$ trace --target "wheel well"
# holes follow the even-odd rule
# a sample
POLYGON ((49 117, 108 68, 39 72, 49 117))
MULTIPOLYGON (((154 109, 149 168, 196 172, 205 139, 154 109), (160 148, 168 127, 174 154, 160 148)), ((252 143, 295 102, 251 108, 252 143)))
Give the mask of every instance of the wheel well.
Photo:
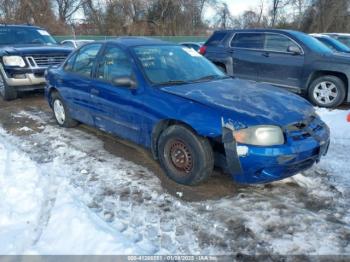
POLYGON ((308 84, 308 88, 309 88, 313 81, 318 78, 324 76, 328 75, 335 76, 341 79, 343 82, 345 86, 346 92, 348 89, 348 87, 349 81, 346 75, 343 73, 331 71, 316 71, 318 72, 314 72, 311 76, 308 84))
POLYGON ((225 64, 220 62, 214 62, 214 64, 221 67, 225 69, 226 73, 227 72, 227 68, 225 64))
POLYGON ((54 93, 58 93, 58 91, 55 87, 51 87, 53 88, 50 88, 48 95, 49 104, 51 105, 52 100, 51 102, 51 100, 53 92, 54 93))
MULTIPOLYGON (((162 132, 169 127, 173 125, 181 125, 187 128, 193 132, 194 133, 198 135, 198 133, 189 125, 181 121, 172 119, 168 119, 160 121, 154 128, 153 128, 151 140, 151 148, 153 156, 156 159, 158 159, 158 153, 157 146, 159 138, 162 132)), ((211 142, 211 138, 208 138, 210 142, 211 142)))

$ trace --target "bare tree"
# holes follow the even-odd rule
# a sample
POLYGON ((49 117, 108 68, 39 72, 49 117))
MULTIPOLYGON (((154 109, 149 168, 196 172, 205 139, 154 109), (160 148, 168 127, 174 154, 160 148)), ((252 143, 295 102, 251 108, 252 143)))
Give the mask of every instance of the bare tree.
POLYGON ((58 17, 59 21, 63 23, 67 23, 78 10, 83 7, 84 0, 53 0, 53 1, 58 12, 58 17))
POLYGON ((216 22, 216 23, 219 27, 224 29, 230 27, 232 24, 233 18, 227 4, 226 3, 222 3, 217 7, 216 22))
POLYGON ((16 22, 15 19, 16 14, 19 8, 19 1, 17 0, 0 0, 0 14, 1 20, 8 23, 15 22, 16 22))

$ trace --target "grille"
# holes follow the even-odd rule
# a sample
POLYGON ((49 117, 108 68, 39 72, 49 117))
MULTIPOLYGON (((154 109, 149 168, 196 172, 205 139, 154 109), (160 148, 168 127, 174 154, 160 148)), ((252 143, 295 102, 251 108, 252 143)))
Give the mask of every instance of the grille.
POLYGON ((66 60, 67 55, 55 55, 51 56, 43 55, 33 55, 29 57, 27 57, 27 58, 30 65, 34 67, 46 67, 55 65, 59 65, 64 62, 65 58, 66 60))
POLYGON ((294 140, 301 140, 307 138, 320 131, 324 128, 324 125, 317 117, 313 116, 311 118, 305 121, 297 123, 292 124, 286 127, 286 130, 289 136, 294 140))

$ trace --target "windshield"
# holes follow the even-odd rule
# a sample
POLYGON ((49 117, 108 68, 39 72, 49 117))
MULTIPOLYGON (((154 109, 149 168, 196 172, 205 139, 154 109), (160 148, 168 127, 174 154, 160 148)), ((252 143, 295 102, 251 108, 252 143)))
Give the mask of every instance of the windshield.
POLYGON ((291 31, 293 35, 306 45, 308 47, 312 50, 316 52, 327 53, 332 53, 333 51, 324 44, 315 38, 311 36, 301 32, 291 31))
POLYGON ((194 82, 207 81, 215 79, 225 78, 227 76, 223 73, 213 64, 194 50, 183 46, 143 46, 134 48, 135 53, 142 66, 147 77, 153 84, 180 84, 194 82))
POLYGON ((329 47, 333 47, 334 49, 334 50, 342 52, 350 52, 350 48, 349 48, 345 45, 339 41, 334 39, 330 37, 328 38, 320 38, 319 40, 321 41, 329 47))
POLYGON ((337 39, 338 40, 347 46, 350 46, 350 36, 338 36, 337 39))
POLYGON ((5 26, 0 28, 0 45, 21 45, 25 44, 42 45, 52 45, 57 43, 52 36, 46 31, 42 29, 34 28, 7 27, 5 26))

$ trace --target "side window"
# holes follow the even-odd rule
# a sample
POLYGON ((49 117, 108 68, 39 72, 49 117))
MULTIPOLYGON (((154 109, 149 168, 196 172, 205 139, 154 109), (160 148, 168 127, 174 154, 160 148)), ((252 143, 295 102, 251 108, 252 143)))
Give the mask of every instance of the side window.
POLYGON ((263 49, 264 35, 261 33, 236 33, 234 37, 231 42, 231 47, 240 48, 259 49, 263 49))
POLYGON ((132 74, 132 67, 131 58, 123 50, 115 46, 111 46, 106 48, 103 55, 98 67, 97 74, 97 78, 110 82, 112 82, 114 78, 128 76, 129 78, 132 74))
POLYGON ((78 55, 76 53, 72 55, 66 62, 63 67, 65 71, 72 71, 73 69, 74 64, 76 56, 78 55))
POLYGON ((225 37, 226 36, 226 32, 215 32, 209 39, 206 43, 207 46, 215 46, 219 44, 225 37))
MULTIPOLYGON (((70 71, 84 76, 89 77, 91 76, 91 72, 93 68, 96 57, 101 47, 101 44, 92 44, 84 47, 80 49, 77 55, 75 55, 75 61, 74 61, 72 69, 68 71, 70 71)), ((69 62, 68 60, 66 66, 67 66, 69 62)))
POLYGON ((292 46, 296 48, 300 49, 298 45, 293 41, 287 37, 279 34, 266 34, 265 43, 265 50, 275 51, 280 52, 286 52, 288 51, 288 47, 292 46))

